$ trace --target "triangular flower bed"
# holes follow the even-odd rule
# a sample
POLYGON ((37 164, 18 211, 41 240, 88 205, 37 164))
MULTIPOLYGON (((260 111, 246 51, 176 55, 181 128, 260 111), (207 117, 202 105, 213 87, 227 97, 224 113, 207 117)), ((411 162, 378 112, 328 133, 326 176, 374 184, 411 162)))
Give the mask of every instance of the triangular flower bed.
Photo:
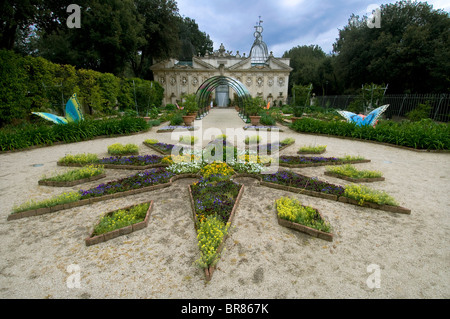
MULTIPOLYGON (((123 235, 129 234, 135 231, 140 230, 148 226, 149 219, 154 201, 133 205, 106 213, 94 227, 93 231, 89 237, 85 239, 86 246, 90 246, 110 240, 123 235), (140 205, 148 206, 144 215, 140 216, 134 216, 129 212, 138 207, 143 207, 140 205), (99 231, 99 226, 103 226, 103 228, 109 227, 112 230, 106 231, 99 231), (114 227, 115 223, 119 224, 119 223, 123 224, 123 227, 114 227), (121 216, 114 218, 116 214, 121 214, 121 216), (103 223, 107 225, 102 225, 103 223)), ((141 209, 141 215, 143 212, 141 209)))
POLYGON ((278 222, 279 225, 305 233, 311 236, 329 241, 333 241, 333 234, 329 231, 329 227, 320 212, 314 208, 302 205, 296 200, 283 197, 277 200, 275 206, 275 210, 278 222), (297 222, 295 214, 301 210, 305 210, 309 216, 310 220, 310 227, 297 222), (295 207, 296 208, 290 211, 290 209, 295 207))
POLYGON ((324 175, 334 177, 348 181, 355 183, 378 182, 376 181, 385 181, 385 178, 383 177, 362 178, 355 178, 349 177, 344 175, 326 171, 325 173, 324 171, 324 175))
POLYGON ((363 163, 367 163, 371 161, 364 159, 346 160, 342 158, 332 157, 306 156, 299 156, 283 155, 279 157, 279 165, 284 167, 295 168, 312 167, 316 166, 337 165, 350 164, 363 163))
MULTIPOLYGON (((227 231, 233 220, 239 202, 242 196, 245 186, 232 181, 229 176, 215 174, 207 177, 203 177, 197 182, 189 186, 189 193, 193 214, 194 225, 197 232, 197 237, 199 241, 199 246, 201 257, 197 262, 204 269, 206 280, 210 282, 225 241, 228 236, 227 231)), ((226 166, 226 164, 221 165, 226 166)))
POLYGON ((106 174, 99 174, 99 175, 72 181, 55 181, 47 180, 43 179, 38 181, 38 185, 44 186, 59 187, 71 187, 77 185, 94 181, 101 179, 106 177, 106 174))

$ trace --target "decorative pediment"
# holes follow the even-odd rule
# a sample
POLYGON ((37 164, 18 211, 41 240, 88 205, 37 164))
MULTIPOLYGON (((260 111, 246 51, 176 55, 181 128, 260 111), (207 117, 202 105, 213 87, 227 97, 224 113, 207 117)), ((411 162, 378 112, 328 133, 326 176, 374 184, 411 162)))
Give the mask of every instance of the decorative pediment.
POLYGON ((193 57, 193 68, 196 69, 203 69, 201 68, 207 69, 211 69, 215 70, 216 68, 212 65, 196 57, 193 57))

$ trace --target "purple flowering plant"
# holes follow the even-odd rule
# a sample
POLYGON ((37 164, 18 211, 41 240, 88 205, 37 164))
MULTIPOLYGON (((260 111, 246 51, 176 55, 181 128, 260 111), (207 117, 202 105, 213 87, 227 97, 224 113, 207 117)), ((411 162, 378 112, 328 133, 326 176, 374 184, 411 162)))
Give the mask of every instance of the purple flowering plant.
POLYGON ((85 199, 93 197, 97 197, 140 188, 166 183, 168 183, 175 174, 168 171, 164 168, 156 168, 150 170, 142 171, 136 174, 122 179, 111 181, 107 183, 103 183, 97 186, 87 190, 78 190, 82 197, 79 199, 85 199))
POLYGON ((280 170, 276 173, 272 174, 268 174, 262 175, 262 180, 266 182, 279 184, 293 187, 298 188, 302 188, 307 190, 340 196, 344 194, 344 189, 342 186, 336 185, 314 178, 307 177, 288 170, 280 170))
POLYGON ((143 166, 151 164, 156 164, 161 162, 162 158, 161 156, 153 155, 144 155, 140 156, 128 156, 130 157, 115 156, 99 159, 99 163, 103 164, 124 165, 132 165, 143 166))

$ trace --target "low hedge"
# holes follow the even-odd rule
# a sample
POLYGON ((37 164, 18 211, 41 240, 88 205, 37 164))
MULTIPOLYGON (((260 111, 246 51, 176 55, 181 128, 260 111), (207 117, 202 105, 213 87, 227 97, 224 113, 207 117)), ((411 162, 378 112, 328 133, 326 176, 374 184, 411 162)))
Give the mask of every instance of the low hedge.
POLYGON ((85 120, 78 123, 71 123, 64 125, 51 125, 43 124, 33 125, 29 124, 6 130, 0 130, 0 151, 10 151, 24 149, 35 146, 46 146, 58 142, 68 143, 89 140, 99 136, 122 135, 148 130, 151 126, 143 118, 126 116, 121 118, 114 118, 99 120, 85 120))
POLYGON ((387 121, 379 121, 375 128, 371 126, 356 126, 355 124, 341 121, 325 121, 309 118, 300 118, 290 125, 290 128, 298 132, 315 133, 354 138, 374 141, 412 148, 422 150, 450 150, 450 126, 447 124, 434 122, 429 119, 422 120, 418 122, 413 122, 405 121, 401 122, 387 121))

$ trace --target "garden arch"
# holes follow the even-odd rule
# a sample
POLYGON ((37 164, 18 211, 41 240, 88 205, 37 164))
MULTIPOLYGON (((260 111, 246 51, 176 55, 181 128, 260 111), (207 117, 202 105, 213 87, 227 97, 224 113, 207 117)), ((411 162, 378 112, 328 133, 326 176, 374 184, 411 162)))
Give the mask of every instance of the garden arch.
POLYGON ((198 89, 196 93, 197 102, 200 109, 204 111, 207 107, 210 101, 211 94, 215 90, 220 86, 226 85, 232 88, 236 93, 238 97, 238 105, 241 111, 243 112, 245 105, 245 101, 251 98, 251 96, 247 88, 239 81, 233 78, 224 76, 215 76, 206 80, 198 89))

